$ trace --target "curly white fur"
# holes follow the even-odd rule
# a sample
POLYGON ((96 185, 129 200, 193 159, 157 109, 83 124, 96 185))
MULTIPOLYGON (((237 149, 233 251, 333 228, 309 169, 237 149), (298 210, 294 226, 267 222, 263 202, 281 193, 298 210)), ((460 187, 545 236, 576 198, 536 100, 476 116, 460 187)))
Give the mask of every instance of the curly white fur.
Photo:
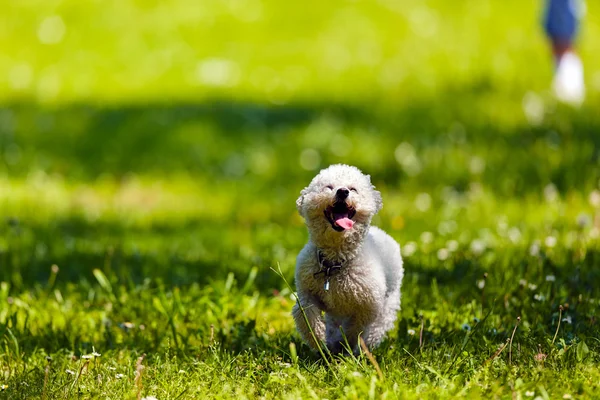
POLYGON ((370 178, 355 167, 344 165, 333 165, 320 172, 302 192, 297 201, 298 212, 304 217, 309 233, 309 241, 298 255, 295 278, 299 302, 295 305, 292 313, 301 337, 314 349, 318 348, 306 323, 307 319, 318 341, 324 341, 329 349, 335 353, 342 351, 342 330, 354 352, 358 350, 358 337, 362 336, 368 347, 373 348, 379 345, 389 330, 393 328, 400 305, 400 289, 404 271, 399 245, 392 238, 379 228, 370 226, 371 219, 382 207, 381 195, 371 183, 370 178), (341 187, 351 189, 345 203, 357 212, 351 218, 354 223, 350 228, 339 231, 334 229, 331 221, 326 218, 325 212, 336 200, 336 194, 341 187), (327 260, 343 265, 341 269, 330 277, 330 289, 325 291, 323 274, 315 276, 321 269, 317 254, 319 250, 327 260))

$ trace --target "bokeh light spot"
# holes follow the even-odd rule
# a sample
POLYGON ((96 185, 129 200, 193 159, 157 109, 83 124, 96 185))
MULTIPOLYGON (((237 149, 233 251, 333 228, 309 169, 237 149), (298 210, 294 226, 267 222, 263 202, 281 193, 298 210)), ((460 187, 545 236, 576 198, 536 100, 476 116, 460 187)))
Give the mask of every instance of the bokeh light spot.
POLYGON ((57 15, 53 15, 45 18, 40 24, 38 30, 38 38, 41 43, 46 44, 57 44, 61 42, 66 32, 66 27, 63 20, 61 16, 57 15))
POLYGON ((311 148, 307 148, 302 151, 300 155, 300 165, 303 169, 311 171, 315 170, 319 167, 321 160, 321 156, 317 150, 311 148))

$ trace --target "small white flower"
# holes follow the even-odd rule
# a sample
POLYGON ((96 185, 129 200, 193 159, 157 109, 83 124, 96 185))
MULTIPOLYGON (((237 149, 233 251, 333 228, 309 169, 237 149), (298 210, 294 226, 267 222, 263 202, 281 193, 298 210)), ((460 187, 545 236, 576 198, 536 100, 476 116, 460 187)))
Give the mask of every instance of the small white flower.
POLYGON ((405 257, 409 257, 415 253, 417 249, 417 247, 416 243, 411 241, 412 242, 407 242, 402 248, 402 253, 405 257))
POLYGON ((524 279, 520 279, 519 281, 519 285, 524 287, 525 286, 527 285, 527 281, 524 279))
POLYGON ((486 245, 484 241, 479 239, 476 239, 471 242, 470 248, 472 252, 476 255, 480 255, 481 254, 485 251, 486 247, 486 245))
POLYGON ((600 191, 596 190, 595 190, 591 192, 589 196, 589 202, 593 207, 598 208, 600 207, 600 191))
POLYGON ((187 372, 184 370, 179 370, 178 373, 180 374, 184 374, 187 372))
POLYGON ((432 232, 426 231, 421 234, 420 239, 424 244, 428 244, 432 242, 434 238, 434 236, 432 232))
POLYGON ((124 322, 118 325, 125 330, 133 329, 135 326, 136 325, 130 322, 124 322))
POLYGON ((537 285, 530 283, 529 285, 528 283, 528 288, 533 291, 534 290, 538 289, 537 288, 537 285))
POLYGON ((521 239, 522 236, 520 230, 516 227, 511 227, 508 232, 508 236, 509 240, 513 243, 518 243, 521 239))
POLYGON ((476 284, 479 289, 484 289, 486 282, 484 279, 480 279, 482 280, 477 280, 476 284))
POLYGON ((437 230, 440 235, 444 236, 452 233, 456 231, 457 227, 457 225, 456 221, 452 220, 446 220, 448 221, 443 221, 438 224, 438 226, 437 230))
POLYGON ((530 247, 529 252, 531 256, 538 256, 540 251, 540 246, 538 241, 535 241, 530 247))
POLYGON ((546 246, 546 247, 551 248, 555 247, 557 243, 557 238, 553 236, 547 236, 544 242, 546 246))
POLYGON ((117 369, 115 367, 109 366, 108 369, 112 371, 115 371, 117 369))
POLYGON ((438 259, 441 261, 447 260, 449 256, 449 252, 446 248, 442 248, 438 250, 437 255, 438 259))
POLYGON ((83 359, 87 359, 85 360, 89 359, 92 359, 92 355, 82 355, 81 358, 83 359))
POLYGON ((568 324, 572 324, 572 320, 571 316, 565 316, 562 320, 562 322, 564 322, 568 324))
POLYGON ((97 357, 101 357, 101 354, 96 352, 95 350, 92 354, 92 356, 97 357))
POLYGON ((507 220, 505 216, 501 216, 503 217, 498 218, 497 225, 497 230, 501 235, 506 232, 508 228, 508 224, 507 220))
POLYGON ((408 329, 407 333, 412 336, 414 336, 416 332, 415 331, 414 329, 408 329))
POLYGON ((124 376, 124 374, 119 374, 121 373, 115 375, 116 379, 122 379, 124 376))
POLYGON ((542 302, 545 300, 545 296, 544 295, 540 293, 541 294, 535 294, 534 297, 535 300, 542 302))
POLYGON ((446 247, 447 247, 449 251, 453 252, 459 249, 459 245, 458 241, 454 240, 451 240, 446 243, 446 247))
POLYGON ((65 372, 68 374, 73 375, 75 375, 75 372, 69 369, 68 368, 65 372))
POLYGON ((564 394, 562 398, 565 399, 571 399, 572 397, 572 395, 568 394, 564 394))
POLYGON ((427 193, 421 193, 419 194, 418 194, 415 200, 415 205, 418 210, 422 212, 426 212, 431 206, 432 201, 431 196, 427 193))
POLYGON ((522 105, 523 111, 530 125, 534 126, 538 126, 542 123, 544 119, 545 112, 544 100, 537 94, 533 92, 529 91, 523 97, 522 101, 522 105))
POLYGON ((555 185, 551 183, 544 188, 544 196, 547 202, 554 202, 558 197, 558 191, 555 185))
POLYGON ((591 217, 587 214, 582 213, 577 216, 577 224, 580 228, 584 228, 590 225, 591 223, 591 217))
POLYGON ((535 392, 531 391, 526 391, 525 394, 525 396, 529 397, 533 397, 535 394, 535 392))
POLYGON ((159 400, 154 396, 146 396, 148 397, 143 397, 142 400, 159 400))
POLYGON ((556 278, 554 275, 547 275, 545 279, 547 280, 545 281, 551 282, 555 282, 556 278))

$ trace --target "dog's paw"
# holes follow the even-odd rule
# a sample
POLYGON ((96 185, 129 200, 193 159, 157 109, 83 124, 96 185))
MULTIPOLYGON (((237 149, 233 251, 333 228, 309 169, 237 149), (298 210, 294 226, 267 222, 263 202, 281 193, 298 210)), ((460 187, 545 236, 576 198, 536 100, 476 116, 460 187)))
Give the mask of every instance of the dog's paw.
POLYGON ((340 341, 328 341, 327 343, 327 347, 330 353, 334 355, 342 354, 347 351, 346 350, 343 345, 340 341))
POLYGON ((353 349, 349 350, 348 346, 345 342, 335 341, 335 342, 331 341, 327 343, 327 347, 329 351, 332 355, 349 355, 351 354, 358 355, 361 353, 357 345, 353 349))

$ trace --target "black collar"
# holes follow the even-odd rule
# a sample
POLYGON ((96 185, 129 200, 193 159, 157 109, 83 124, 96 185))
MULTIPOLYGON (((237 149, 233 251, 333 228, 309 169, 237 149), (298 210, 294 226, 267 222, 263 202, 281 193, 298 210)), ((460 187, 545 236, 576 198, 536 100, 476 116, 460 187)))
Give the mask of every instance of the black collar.
POLYGON ((319 274, 324 274, 325 278, 324 290, 327 291, 329 290, 329 285, 331 276, 336 272, 342 269, 343 264, 334 262, 325 258, 325 257, 321 251, 317 249, 317 259, 320 269, 320 270, 312 275, 316 278, 319 274))

